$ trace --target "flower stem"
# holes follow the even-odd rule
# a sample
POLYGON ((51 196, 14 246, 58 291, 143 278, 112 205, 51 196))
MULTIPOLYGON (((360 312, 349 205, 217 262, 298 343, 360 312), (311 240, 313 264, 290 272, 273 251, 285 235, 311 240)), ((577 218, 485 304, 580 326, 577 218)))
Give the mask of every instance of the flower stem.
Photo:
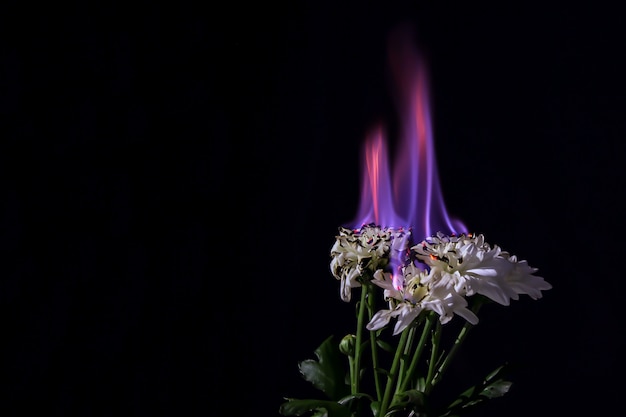
POLYGON ((431 312, 428 316, 425 322, 419 342, 415 349, 411 362, 404 378, 398 392, 403 392, 407 390, 410 382, 414 380, 419 360, 424 349, 426 345, 426 339, 434 322, 436 319, 435 315, 431 312))
MULTIPOLYGON (((468 333, 474 326, 470 322, 465 322, 458 335, 451 350, 447 355, 430 382, 425 389, 425 393, 428 395, 434 386, 442 377, 445 371, 446 371, 455 355, 460 348, 468 333)), ((483 302, 482 298, 478 298, 472 308, 472 311, 477 314, 483 302)))
POLYGON ((405 345, 403 354, 400 363, 395 393, 397 394, 401 385, 403 384, 406 377, 407 358, 408 358, 412 348, 413 343, 415 336, 415 331, 416 323, 415 321, 405 330, 409 332, 407 339, 407 343, 405 345))
MULTIPOLYGON (((377 398, 379 402, 382 400, 382 392, 379 369, 378 353, 377 338, 375 331, 369 331, 370 338, 372 361, 372 366, 374 377, 375 386, 377 398)), ((368 315, 370 321, 372 319, 375 306, 374 305, 374 299, 371 295, 367 297, 368 305, 368 315)))
POLYGON ((361 298, 359 306, 359 310, 357 319, 356 342, 354 360, 351 373, 351 393, 356 394, 360 391, 360 374, 362 351, 362 343, 364 327, 364 320, 367 297, 367 285, 363 284, 361 288, 361 298))
POLYGON ((439 344, 441 337, 442 329, 441 322, 437 321, 436 329, 433 333, 431 341, 431 354, 430 358, 429 363, 428 373, 426 378, 425 391, 427 394, 430 390, 429 386, 430 387, 432 383, 435 373, 435 368, 438 362, 437 357, 439 353, 439 344))
POLYGON ((406 328, 401 334, 396 350, 391 369, 388 376, 384 394, 382 402, 380 407, 378 416, 383 417, 385 414, 390 403, 390 399, 392 390, 396 382, 398 375, 398 371, 400 360, 403 355, 404 351, 404 347, 406 343, 409 332, 406 328))

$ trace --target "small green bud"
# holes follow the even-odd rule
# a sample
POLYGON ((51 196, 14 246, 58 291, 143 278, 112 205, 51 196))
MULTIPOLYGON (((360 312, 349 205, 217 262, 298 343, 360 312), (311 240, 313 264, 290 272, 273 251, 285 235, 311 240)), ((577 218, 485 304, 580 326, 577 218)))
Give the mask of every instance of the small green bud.
POLYGON ((339 348, 342 353, 348 356, 354 356, 356 341, 356 336, 352 334, 347 334, 341 341, 339 345, 339 348))

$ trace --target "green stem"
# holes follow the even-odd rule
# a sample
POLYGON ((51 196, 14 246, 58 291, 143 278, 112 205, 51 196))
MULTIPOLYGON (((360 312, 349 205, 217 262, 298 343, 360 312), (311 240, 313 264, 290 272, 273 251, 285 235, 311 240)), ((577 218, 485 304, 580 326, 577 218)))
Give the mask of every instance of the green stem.
POLYGON ((436 318, 432 311, 428 316, 425 322, 419 342, 414 352, 411 362, 398 392, 404 392, 409 388, 408 385, 415 377, 418 364, 422 353, 426 345, 426 338, 427 338, 433 323, 436 318))
POLYGON ((432 336, 431 349, 431 356, 430 356, 428 372, 426 379, 425 389, 425 393, 429 393, 431 389, 432 382, 435 374, 435 368, 438 362, 437 357, 439 353, 439 343, 441 338, 442 328, 441 322, 437 321, 436 328, 432 336))
POLYGON ((367 286, 365 283, 361 288, 361 297, 357 321, 356 341, 354 361, 351 374, 351 394, 358 394, 360 387, 360 374, 362 351, 362 344, 364 325, 364 321, 367 293, 367 286))
MULTIPOLYGON (((470 323, 465 322, 456 339, 453 346, 436 372, 431 382, 426 388, 425 393, 428 395, 436 383, 440 381, 445 372, 467 336, 469 331, 475 326, 470 323)), ((472 310, 476 315, 484 301, 482 298, 477 298, 473 306, 472 310)))
MULTIPOLYGON (((377 338, 375 331, 370 331, 370 340, 372 360, 372 365, 374 377, 376 393, 378 402, 382 401, 382 392, 379 369, 378 353, 377 338)), ((368 304, 368 315, 370 322, 372 318, 374 313, 374 298, 371 293, 367 298, 368 304)))
POLYGON ((401 334, 393 361, 391 369, 388 376, 384 394, 382 402, 380 407, 378 417, 384 417, 390 402, 391 393, 396 382, 398 375, 398 371, 400 360, 403 355, 404 349, 409 333, 408 329, 405 329, 401 334))
POLYGON ((409 333, 402 357, 400 361, 400 365, 399 369, 398 376, 395 393, 398 393, 401 386, 406 378, 406 373, 405 369, 407 366, 407 359, 412 348, 414 338, 416 323, 415 321, 404 331, 409 331, 409 333))

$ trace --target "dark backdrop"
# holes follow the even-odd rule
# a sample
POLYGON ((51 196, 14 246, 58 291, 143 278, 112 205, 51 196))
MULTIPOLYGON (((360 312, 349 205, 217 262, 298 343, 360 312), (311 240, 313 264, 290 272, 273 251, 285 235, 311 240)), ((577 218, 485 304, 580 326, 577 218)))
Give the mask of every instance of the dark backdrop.
POLYGON ((529 261, 553 287, 539 302, 524 297, 509 307, 490 306, 469 339, 451 376, 472 382, 507 359, 517 365, 510 394, 489 404, 480 415, 620 415, 623 388, 622 290, 625 102, 624 21, 618 10, 578 6, 435 5, 431 2, 301 2, 280 6, 258 1, 219 8, 202 3, 59 6, 3 6, 0 65, 1 273, 0 301, 3 342, 1 416, 275 416, 283 397, 310 394, 297 372, 297 361, 313 357, 313 350, 326 336, 352 331, 351 308, 338 299, 338 284, 328 270, 329 251, 338 227, 355 217, 360 189, 360 150, 368 127, 381 118, 393 129, 398 110, 392 104, 386 57, 387 34, 399 23, 411 24, 429 63, 436 153, 447 209, 488 240, 529 261))

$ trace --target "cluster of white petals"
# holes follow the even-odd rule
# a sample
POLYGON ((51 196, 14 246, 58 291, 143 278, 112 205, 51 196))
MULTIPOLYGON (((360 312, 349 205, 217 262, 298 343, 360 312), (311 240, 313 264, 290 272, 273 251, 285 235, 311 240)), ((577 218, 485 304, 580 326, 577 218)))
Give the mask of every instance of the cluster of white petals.
POLYGON ((440 322, 444 324, 451 320, 455 313, 475 325, 478 321, 478 317, 467 308, 467 300, 452 288, 444 285, 434 285, 439 279, 435 276, 439 273, 433 269, 429 271, 418 268, 415 264, 411 263, 401 269, 404 281, 401 287, 397 288, 392 279, 391 273, 379 272, 375 274, 373 283, 384 289, 384 296, 389 302, 389 309, 383 309, 374 314, 371 320, 366 327, 370 330, 377 330, 387 325, 391 318, 397 318, 393 333, 395 335, 400 333, 414 321, 423 310, 435 311, 440 316, 440 322))
POLYGON ((341 299, 347 302, 351 301, 351 289, 361 286, 360 280, 368 270, 372 276, 376 271, 381 271, 389 264, 392 253, 401 251, 407 247, 407 239, 408 233, 401 229, 381 228, 373 224, 369 224, 355 230, 341 227, 331 250, 331 260, 330 269, 335 278, 341 281, 340 290, 341 299))
POLYGON ((553 287, 541 277, 534 274, 538 269, 530 267, 526 261, 518 261, 517 257, 501 250, 497 245, 491 246, 485 242, 483 235, 462 234, 458 236, 450 236, 440 233, 411 248, 416 257, 430 269, 438 271, 436 285, 452 286, 456 292, 463 296, 471 296, 475 294, 480 294, 502 305, 509 305, 511 300, 518 300, 520 294, 527 294, 533 299, 538 299, 542 297, 541 291, 550 289, 553 287))
POLYGON ((449 322, 455 314, 474 324, 478 323, 478 318, 468 307, 467 297, 480 294, 502 305, 509 305, 511 300, 518 300, 520 294, 526 294, 534 300, 542 297, 542 291, 553 287, 541 277, 534 274, 538 269, 530 267, 526 261, 518 261, 517 257, 486 243, 483 235, 464 234, 451 236, 439 233, 409 248, 408 240, 410 233, 404 231, 368 225, 358 230, 341 228, 331 252, 331 270, 334 276, 341 281, 341 298, 345 301, 351 301, 351 288, 360 287, 364 272, 368 269, 371 282, 384 290, 384 297, 390 308, 377 311, 367 325, 368 330, 377 330, 386 326, 392 318, 396 319, 394 334, 400 333, 416 319, 422 311, 429 310, 437 313, 442 324, 449 322), (400 270, 395 278, 390 270, 391 258, 395 252, 405 257, 400 270))

